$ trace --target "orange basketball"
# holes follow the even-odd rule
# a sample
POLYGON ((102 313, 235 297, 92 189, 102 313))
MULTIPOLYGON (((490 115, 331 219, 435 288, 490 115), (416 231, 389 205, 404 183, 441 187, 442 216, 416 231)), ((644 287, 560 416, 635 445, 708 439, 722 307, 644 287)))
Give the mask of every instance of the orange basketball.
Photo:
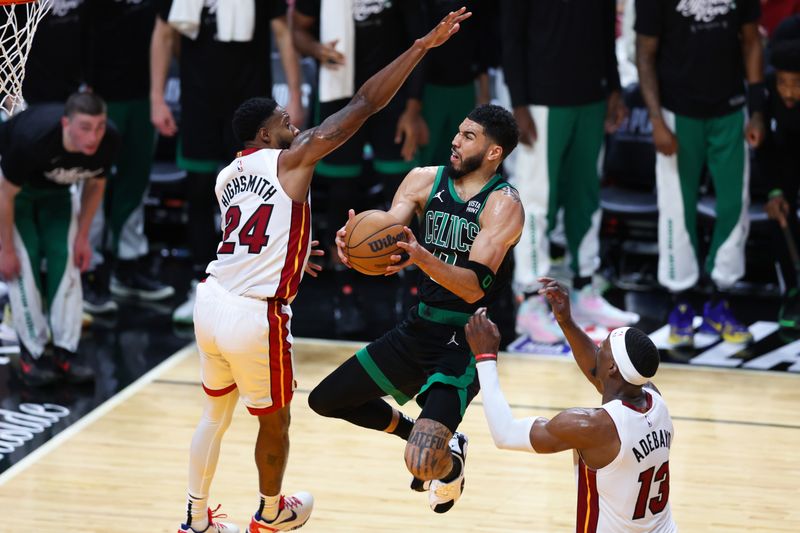
POLYGON ((389 213, 379 210, 369 210, 358 214, 349 221, 346 226, 346 246, 345 250, 350 264, 355 270, 367 275, 380 275, 385 273, 386 267, 390 265, 390 256, 405 253, 396 244, 398 240, 406 241, 402 225, 389 213))

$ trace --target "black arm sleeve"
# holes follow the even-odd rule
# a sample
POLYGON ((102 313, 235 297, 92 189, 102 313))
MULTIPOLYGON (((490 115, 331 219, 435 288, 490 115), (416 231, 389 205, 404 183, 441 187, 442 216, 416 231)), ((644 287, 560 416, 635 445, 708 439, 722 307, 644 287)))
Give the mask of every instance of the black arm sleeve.
POLYGON ((527 104, 527 84, 526 49, 524 36, 526 30, 525 26, 528 19, 528 0, 503 0, 501 7, 502 58, 502 65, 506 83, 509 89, 512 106, 515 107, 527 104))

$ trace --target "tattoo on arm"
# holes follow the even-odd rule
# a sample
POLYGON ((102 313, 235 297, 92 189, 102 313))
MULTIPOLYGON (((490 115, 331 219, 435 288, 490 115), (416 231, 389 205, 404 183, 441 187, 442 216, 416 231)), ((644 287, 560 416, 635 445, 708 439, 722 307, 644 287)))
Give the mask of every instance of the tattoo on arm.
POLYGON ((512 198, 513 201, 517 203, 521 203, 520 197, 518 191, 514 188, 509 186, 502 189, 503 194, 512 198))

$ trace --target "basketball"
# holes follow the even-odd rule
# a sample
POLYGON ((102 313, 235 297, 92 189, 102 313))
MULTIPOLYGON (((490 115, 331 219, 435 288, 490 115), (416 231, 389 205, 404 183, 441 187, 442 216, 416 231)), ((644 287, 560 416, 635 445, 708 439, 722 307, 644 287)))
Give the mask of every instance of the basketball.
POLYGON ((384 274, 386 267, 390 265, 390 256, 405 253, 396 244, 399 239, 405 241, 403 225, 387 212, 379 210, 369 210, 358 214, 348 221, 346 228, 346 245, 345 249, 350 265, 356 270, 364 274, 374 276, 384 274))

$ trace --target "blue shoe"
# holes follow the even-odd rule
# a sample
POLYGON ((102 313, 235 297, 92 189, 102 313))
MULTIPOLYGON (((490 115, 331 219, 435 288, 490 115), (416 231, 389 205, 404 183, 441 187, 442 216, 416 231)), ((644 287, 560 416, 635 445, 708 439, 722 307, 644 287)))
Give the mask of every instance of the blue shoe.
POLYGON ((699 332, 721 336, 724 341, 739 344, 746 344, 752 341, 752 336, 747 327, 736 319, 731 310, 727 300, 721 300, 714 306, 710 301, 705 303, 703 313, 703 320, 699 332))
POLYGON ((672 348, 678 348, 693 347, 694 343, 694 331, 693 322, 695 315, 694 309, 688 304, 681 302, 669 314, 668 322, 670 329, 668 342, 672 348))

